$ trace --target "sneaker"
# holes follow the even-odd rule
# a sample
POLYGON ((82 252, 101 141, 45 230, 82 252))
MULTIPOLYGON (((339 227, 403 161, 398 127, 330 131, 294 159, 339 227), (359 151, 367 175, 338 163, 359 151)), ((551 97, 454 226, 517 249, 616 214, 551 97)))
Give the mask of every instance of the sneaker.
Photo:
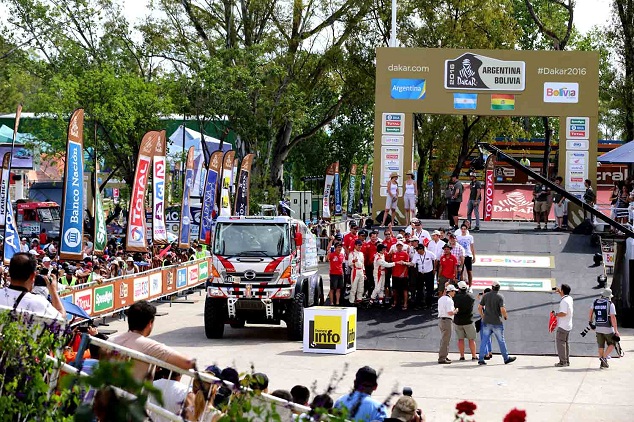
POLYGON ((485 355, 484 360, 490 360, 492 358, 492 354, 487 354, 489 355, 485 355))
POLYGON ((452 362, 450 358, 446 358, 446 361, 451 362, 452 362))
POLYGON ((465 361, 465 357, 463 356, 462 356, 458 359, 461 361, 465 361))
POLYGON ((600 363, 600 368, 603 369, 609 368, 609 363, 608 365, 607 359, 603 358, 600 358, 601 364, 600 363))
POLYGON ((560 362, 557 363, 553 366, 558 367, 564 367, 568 366, 567 364, 560 362))
POLYGON ((541 226, 538 226, 533 229, 533 230, 537 231, 541 230, 541 226))
POLYGON ((477 231, 481 230, 479 229, 481 228, 477 226, 472 230, 477 231))
POLYGON ((484 361, 479 360, 478 363, 478 365, 486 365, 488 364, 484 361))
POLYGON ((451 361, 448 359, 447 359, 440 361, 439 359, 438 364, 451 364, 451 361))
POLYGON ((544 227, 544 230, 548 230, 548 228, 547 223, 544 227))
POLYGON ((473 356, 471 359, 473 361, 478 361, 478 357, 473 356))
POLYGON ((514 357, 509 357, 508 359, 503 362, 506 364, 508 364, 513 362, 518 358, 514 357))

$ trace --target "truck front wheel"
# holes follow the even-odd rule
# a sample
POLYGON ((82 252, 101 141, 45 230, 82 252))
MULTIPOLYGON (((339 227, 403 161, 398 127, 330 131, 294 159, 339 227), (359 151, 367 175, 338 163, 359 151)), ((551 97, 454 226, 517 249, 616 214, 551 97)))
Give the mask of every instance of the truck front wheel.
POLYGON ((296 341, 303 339, 303 323, 304 297, 304 293, 297 293, 294 298, 290 307, 289 312, 289 316, 287 321, 288 331, 288 336, 289 340, 296 341))
POLYGON ((210 339, 218 339, 223 337, 224 332, 225 312, 226 312, 223 300, 206 298, 205 303, 204 315, 205 331, 206 337, 210 339))

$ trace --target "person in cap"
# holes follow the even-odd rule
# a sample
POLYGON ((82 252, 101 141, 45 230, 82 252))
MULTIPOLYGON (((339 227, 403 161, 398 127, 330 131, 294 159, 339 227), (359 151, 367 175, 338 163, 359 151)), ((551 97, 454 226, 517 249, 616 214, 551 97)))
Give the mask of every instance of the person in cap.
POLYGON ((426 247, 431 252, 438 258, 442 255, 443 251, 443 247, 446 243, 441 238, 442 234, 438 229, 432 232, 430 241, 426 247))
POLYGON ((417 186, 415 178, 414 180, 415 175, 413 170, 409 170, 406 174, 408 176, 405 182, 404 187, 405 191, 404 194, 404 198, 406 221, 406 225, 409 225, 411 219, 415 218, 417 209, 416 204, 418 193, 417 186))
MULTIPOLYGON (((388 227, 384 232, 384 238, 382 243, 385 247, 385 260, 388 262, 392 262, 392 254, 395 249, 395 245, 398 241, 392 230, 388 227)), ((385 268, 385 297, 388 302, 391 297, 391 286, 392 272, 393 268, 385 268)))
POLYGON ((132 275, 138 273, 139 273, 139 268, 135 263, 133 257, 130 256, 126 258, 125 263, 125 267, 122 272, 126 275, 132 275))
POLYGON ((438 323, 441 334, 440 346, 439 350, 438 361, 439 364, 450 364, 451 360, 448 358, 450 339, 451 341, 452 322, 459 309, 455 308, 453 298, 457 289, 451 284, 446 287, 446 293, 438 300, 438 315, 439 323, 438 323))
POLYGON ((375 369, 368 366, 364 366, 357 371, 354 383, 354 388, 352 392, 341 397, 335 401, 334 409, 347 409, 346 419, 354 421, 383 421, 387 416, 387 410, 384 404, 378 401, 374 400, 371 396, 378 386, 378 375, 375 369))
POLYGON ((417 237, 421 243, 427 246, 428 242, 431 241, 431 236, 429 232, 422 227, 422 222, 417 218, 412 219, 412 225, 407 229, 411 229, 412 236, 417 237))
POLYGON ((408 252, 404 250, 404 244, 401 240, 396 243, 396 251, 392 256, 392 261, 396 264, 393 269, 392 274, 392 281, 393 301, 392 308, 396 308, 398 304, 400 295, 402 299, 402 310, 407 310, 409 297, 408 288, 409 281, 408 272, 408 267, 410 258, 408 252))
POLYGON ((395 171, 390 174, 390 179, 387 184, 386 191, 387 191, 386 202, 385 210, 381 227, 385 226, 388 215, 388 213, 391 217, 391 222, 394 223, 394 216, 397 205, 399 193, 398 188, 398 175, 395 171))
POLYGON ((478 309, 482 319, 481 330, 483 332, 482 339, 480 346, 478 365, 486 365, 485 358, 487 354, 487 345, 492 335, 496 337, 505 364, 509 364, 516 360, 516 357, 511 357, 508 353, 504 335, 504 326, 501 318, 508 319, 507 311, 504 305, 504 297, 499 293, 500 285, 498 281, 493 281, 491 287, 491 291, 482 296, 478 309))
POLYGON ((482 185, 477 179, 477 174, 473 171, 470 175, 470 188, 469 199, 467 207, 467 219, 471 225, 472 219, 472 214, 475 213, 475 217, 476 223, 474 230, 476 231, 480 230, 480 206, 482 190, 482 185))
POLYGON ((438 266, 438 296, 443 296, 446 283, 453 283, 456 279, 458 262, 454 255, 451 252, 451 247, 448 243, 443 246, 443 252, 439 259, 438 266))
POLYGON ((372 301, 379 301, 376 303, 382 304, 383 302, 385 291, 385 285, 386 273, 385 269, 394 267, 395 263, 386 261, 384 252, 386 248, 384 244, 377 244, 377 251, 374 257, 373 267, 375 286, 370 297, 372 301))
POLYGON ((605 288, 602 292, 600 297, 594 301, 589 313, 589 325, 596 324, 595 330, 598 347, 598 351, 601 369, 610 368, 607 360, 615 346, 617 341, 614 336, 620 337, 617 325, 615 304, 610 300, 613 296, 611 288, 605 288))
POLYGON ((415 278, 413 294, 416 308, 431 307, 434 287, 434 276, 436 268, 437 256, 432 252, 427 250, 423 244, 416 245, 416 252, 412 258, 410 272, 415 273, 415 278))
POLYGON ((354 243, 354 250, 348 254, 348 264, 351 269, 351 289, 349 299, 350 303, 360 303, 362 300, 364 291, 365 269, 363 252, 361 252, 361 247, 363 243, 361 240, 357 239, 354 243))
POLYGON ((393 406, 390 418, 384 419, 384 422, 421 422, 425 420, 418 408, 416 401, 410 396, 402 395, 393 406))
POLYGON ((27 253, 31 250, 29 249, 31 249, 26 237, 22 237, 20 243, 20 252, 27 253))
POLYGON ((476 352, 476 329, 473 320, 473 310, 475 299, 468 291, 468 284, 461 280, 458 284, 458 291, 454 297, 454 304, 459 310, 454 319, 454 330, 458 339, 458 346, 461 361, 465 360, 465 347, 464 338, 468 340, 469 347, 473 361, 478 360, 476 352))

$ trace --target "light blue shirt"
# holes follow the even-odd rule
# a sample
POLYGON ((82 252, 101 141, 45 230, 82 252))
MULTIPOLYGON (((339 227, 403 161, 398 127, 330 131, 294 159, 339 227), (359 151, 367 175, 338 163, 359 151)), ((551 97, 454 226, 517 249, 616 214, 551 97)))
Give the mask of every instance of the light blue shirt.
POLYGON ((383 404, 375 400, 370 395, 357 391, 356 391, 338 398, 334 405, 336 409, 346 408, 348 411, 346 418, 350 420, 367 422, 378 421, 383 421, 387 416, 387 409, 383 404))

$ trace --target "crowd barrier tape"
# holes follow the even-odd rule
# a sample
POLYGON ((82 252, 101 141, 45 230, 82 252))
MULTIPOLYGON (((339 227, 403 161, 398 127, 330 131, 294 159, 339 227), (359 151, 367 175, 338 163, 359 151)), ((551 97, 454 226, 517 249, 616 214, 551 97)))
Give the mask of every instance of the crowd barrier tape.
POLYGON ((69 300, 84 310, 91 318, 108 315, 127 308, 135 302, 141 300, 151 301, 196 287, 206 282, 209 275, 211 264, 211 258, 209 257, 145 271, 137 274, 123 276, 98 282, 93 282, 75 286, 69 290, 64 291, 60 294, 61 300, 69 300))

